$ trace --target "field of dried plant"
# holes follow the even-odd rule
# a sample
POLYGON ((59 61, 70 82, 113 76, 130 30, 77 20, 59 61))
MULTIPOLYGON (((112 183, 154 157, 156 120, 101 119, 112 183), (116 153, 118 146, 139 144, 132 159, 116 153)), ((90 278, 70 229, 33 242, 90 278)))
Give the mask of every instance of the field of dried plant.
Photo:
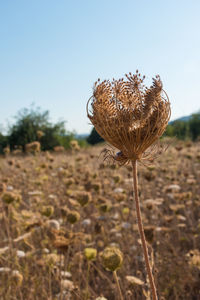
MULTIPOLYGON (((130 165, 120 167, 104 162, 100 154, 105 145, 85 149, 75 152, 50 153, 46 152, 35 155, 10 155, 0 158, 0 299, 4 300, 17 299, 29 300, 80 299, 99 299, 118 300, 119 292, 112 272, 105 269, 102 253, 106 247, 119 248, 123 254, 123 263, 117 271, 117 276, 124 300, 136 299, 137 300, 150 299, 137 225, 132 189, 132 169, 130 165)), ((143 221, 156 283, 160 300, 200 300, 200 143, 176 142, 150 166, 139 165, 139 190, 143 221)))

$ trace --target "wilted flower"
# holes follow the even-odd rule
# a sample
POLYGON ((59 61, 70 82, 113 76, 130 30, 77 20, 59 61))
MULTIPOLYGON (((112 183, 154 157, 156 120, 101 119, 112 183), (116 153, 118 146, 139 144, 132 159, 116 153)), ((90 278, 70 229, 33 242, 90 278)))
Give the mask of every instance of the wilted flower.
POLYGON ((54 211, 54 207, 49 205, 50 206, 42 206, 41 212, 42 214, 43 215, 47 217, 51 217, 53 215, 54 211))
POLYGON ((77 140, 71 140, 70 142, 70 146, 72 150, 79 151, 80 149, 80 147, 77 140))
POLYGON ((67 215, 67 221, 72 224, 73 224, 79 221, 80 217, 80 214, 76 211, 69 211, 67 215))
POLYGON ((12 204, 10 203, 17 202, 17 203, 21 202, 22 198, 20 194, 13 192, 7 192, 7 191, 3 193, 2 198, 3 202, 7 204, 12 204))
POLYGON ((38 129, 37 134, 38 139, 42 138, 44 136, 44 132, 40 130, 39 131, 38 129))
POLYGON ((86 206, 91 200, 91 194, 88 192, 82 191, 78 191, 73 194, 73 195, 79 203, 82 206, 86 206))
POLYGON ((104 249, 104 250, 101 254, 101 258, 103 266, 108 270, 113 272, 120 268, 122 264, 123 260, 123 255, 121 251, 118 248, 114 247, 108 247, 104 249))
POLYGON ((87 113, 89 118, 100 135, 113 146, 121 151, 113 158, 121 164, 123 164, 131 160, 140 160, 149 157, 149 153, 145 151, 153 144, 154 144, 163 133, 168 123, 171 113, 169 100, 167 95, 162 88, 162 83, 159 76, 153 79, 153 85, 149 88, 145 87, 143 83, 145 77, 141 78, 141 77, 137 70, 135 75, 130 74, 126 76, 127 80, 122 79, 110 81, 105 79, 103 82, 97 81, 94 86, 93 96, 89 99, 87 107, 87 113), (91 100, 91 111, 89 111, 88 105, 91 100))
POLYGON ((84 250, 84 254, 88 261, 89 260, 95 260, 97 255, 97 250, 94 248, 85 248, 84 250))

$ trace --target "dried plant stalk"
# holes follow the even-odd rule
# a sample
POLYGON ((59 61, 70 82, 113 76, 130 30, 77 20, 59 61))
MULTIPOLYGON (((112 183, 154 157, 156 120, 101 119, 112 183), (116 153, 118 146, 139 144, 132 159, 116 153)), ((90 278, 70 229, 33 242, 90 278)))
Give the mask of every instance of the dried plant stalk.
POLYGON ((118 290, 119 294, 119 298, 120 300, 124 300, 124 298, 123 298, 120 286, 118 278, 117 273, 115 270, 113 273, 114 279, 116 283, 118 290))
POLYGON ((133 186, 135 197, 136 212, 137 216, 138 227, 141 239, 144 257, 146 266, 147 272, 149 279, 152 291, 152 295, 154 300, 157 300, 157 297, 156 288, 152 271, 149 260, 148 250, 146 242, 142 220, 141 215, 139 199, 138 194, 138 187, 137 168, 137 161, 132 161, 133 171, 133 186))
POLYGON ((143 78, 136 70, 136 74, 130 74, 126 75, 126 80, 122 79, 110 81, 106 80, 101 83, 99 79, 94 86, 93 96, 88 100, 87 107, 87 113, 97 132, 108 142, 121 151, 114 155, 109 151, 105 152, 105 157, 112 158, 121 165, 131 162, 133 167, 133 183, 138 226, 142 244, 146 267, 151 287, 153 299, 157 300, 156 290, 153 276, 149 260, 148 251, 142 222, 138 195, 137 174, 137 161, 149 160, 153 158, 156 152, 156 148, 155 143, 164 132, 169 120, 171 112, 169 99, 162 87, 162 83, 158 75, 153 80, 153 85, 149 88, 144 86, 145 75, 143 78), (89 112, 89 104, 91 100, 91 109, 89 112))

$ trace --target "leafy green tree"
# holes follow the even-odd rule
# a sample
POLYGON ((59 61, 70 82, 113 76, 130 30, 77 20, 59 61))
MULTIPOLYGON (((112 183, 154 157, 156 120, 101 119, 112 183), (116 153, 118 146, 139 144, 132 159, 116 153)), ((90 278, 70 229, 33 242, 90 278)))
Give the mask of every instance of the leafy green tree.
POLYGON ((3 150, 7 145, 8 147, 8 137, 3 135, 4 134, 0 133, 0 154, 3 154, 3 150))
POLYGON ((87 139, 87 142, 92 145, 94 145, 103 141, 104 141, 103 139, 98 133, 94 127, 93 128, 90 134, 87 139))
POLYGON ((168 125, 165 134, 165 136, 169 136, 171 137, 175 136, 179 139, 185 140, 186 139, 192 139, 194 142, 200 135, 200 112, 199 112, 191 115, 187 120, 183 121, 184 120, 179 120, 175 121, 168 125))
POLYGON ((41 112, 40 108, 23 109, 16 117, 16 123, 10 128, 8 141, 10 145, 11 150, 15 149, 16 146, 21 146, 24 151, 25 149, 25 144, 35 141, 40 141, 42 150, 50 150, 59 145, 63 146, 68 149, 69 145, 69 142, 72 138, 71 134, 67 134, 65 127, 65 122, 59 122, 55 124, 51 124, 49 120, 49 112, 47 111, 41 112), (44 134, 40 137, 38 135, 38 130, 44 134))
POLYGON ((59 122, 54 125, 50 124, 43 129, 43 132, 44 134, 40 140, 41 144, 41 149, 44 150, 51 150, 56 146, 62 146, 67 149, 68 148, 70 148, 70 142, 74 137, 75 136, 71 133, 66 133, 65 126, 64 128, 65 122, 59 122))
POLYGON ((165 132, 164 135, 165 136, 173 137, 175 134, 174 133, 174 129, 173 125, 169 124, 167 127, 165 132))
POLYGON ((181 139, 185 139, 189 137, 189 131, 188 122, 184 121, 175 121, 173 124, 174 130, 174 134, 177 138, 181 139))
POLYGON ((190 135, 193 141, 197 140, 198 136, 200 136, 200 112, 198 113, 193 114, 190 120, 189 121, 189 127, 190 135))

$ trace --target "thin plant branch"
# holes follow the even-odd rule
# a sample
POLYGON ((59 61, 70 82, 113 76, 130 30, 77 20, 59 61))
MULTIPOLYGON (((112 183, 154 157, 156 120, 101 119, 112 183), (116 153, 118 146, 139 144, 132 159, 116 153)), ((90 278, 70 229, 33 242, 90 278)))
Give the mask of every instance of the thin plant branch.
POLYGON ((117 285, 117 287, 119 292, 119 296, 120 300, 123 300, 123 298, 121 290, 119 283, 119 282, 116 270, 113 272, 113 274, 114 278, 117 285))

